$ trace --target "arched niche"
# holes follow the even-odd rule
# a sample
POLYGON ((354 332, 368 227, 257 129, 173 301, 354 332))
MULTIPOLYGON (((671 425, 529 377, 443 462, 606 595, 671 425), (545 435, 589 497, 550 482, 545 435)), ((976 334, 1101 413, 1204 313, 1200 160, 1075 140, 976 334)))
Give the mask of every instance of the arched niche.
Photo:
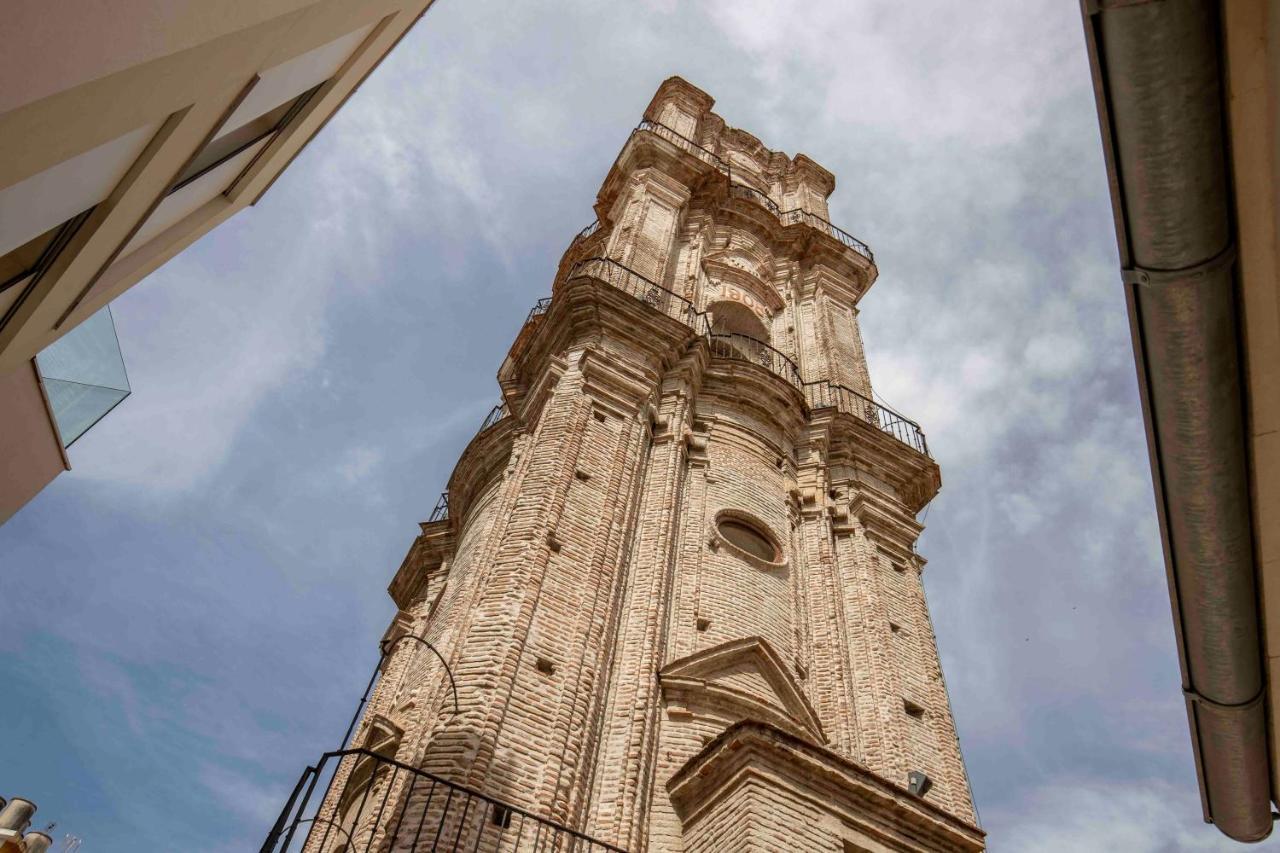
POLYGON ((767 328, 760 318, 746 306, 740 302, 725 300, 719 300, 708 305, 707 310, 712 319, 711 330, 713 334, 730 334, 743 335, 768 344, 771 336, 767 328))

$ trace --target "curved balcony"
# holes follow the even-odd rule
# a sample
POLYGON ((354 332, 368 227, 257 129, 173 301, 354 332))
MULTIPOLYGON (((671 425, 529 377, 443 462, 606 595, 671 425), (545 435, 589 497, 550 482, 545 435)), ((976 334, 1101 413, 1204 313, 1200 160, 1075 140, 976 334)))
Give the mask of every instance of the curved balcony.
POLYGON ((598 280, 640 301, 671 318, 683 323, 696 332, 701 332, 705 326, 705 316, 688 300, 612 259, 601 257, 583 259, 573 265, 567 278, 586 277, 598 280))
POLYGON ((746 185, 738 183, 731 183, 729 188, 731 197, 752 201, 768 209, 779 221, 782 225, 803 224, 827 234, 845 246, 874 263, 873 253, 865 243, 822 217, 799 208, 784 210, 764 193, 746 185))
POLYGON ((765 194, 748 186, 733 181, 732 168, 728 161, 671 128, 659 122, 646 119, 641 121, 632 134, 647 132, 659 137, 714 168, 727 177, 731 197, 753 200, 770 210, 779 220, 782 225, 804 224, 828 235, 874 264, 874 256, 867 244, 818 215, 799 208, 784 211, 765 194))
POLYGON ((888 434, 924 455, 930 456, 925 435, 917 423, 889 408, 880 404, 852 389, 826 381, 820 381, 805 383, 806 401, 810 409, 833 408, 840 412, 852 415, 888 434))
MULTIPOLYGON (((708 342, 711 356, 749 362, 764 367, 802 392, 808 409, 831 408, 854 416, 926 456, 929 452, 924 434, 916 422, 852 389, 824 380, 804 382, 799 368, 791 358, 763 341, 743 334, 711 332, 707 314, 697 310, 693 303, 612 259, 597 257, 576 262, 567 278, 586 276, 610 285, 672 318, 683 322, 708 342)), ((530 320, 546 311, 551 299, 542 299, 530 313, 530 320)))
POLYGON ((491 426, 510 415, 509 408, 504 400, 492 408, 484 420, 477 434, 486 430, 491 426))
POLYGON ((802 391, 804 386, 798 366, 786 355, 764 342, 743 334, 733 333, 711 333, 708 337, 711 355, 718 358, 726 358, 749 362, 763 367, 802 391))
POLYGON ((667 141, 682 150, 727 175, 730 173, 730 166, 728 162, 704 147, 666 125, 659 122, 647 119, 643 119, 632 133, 649 132, 667 141))

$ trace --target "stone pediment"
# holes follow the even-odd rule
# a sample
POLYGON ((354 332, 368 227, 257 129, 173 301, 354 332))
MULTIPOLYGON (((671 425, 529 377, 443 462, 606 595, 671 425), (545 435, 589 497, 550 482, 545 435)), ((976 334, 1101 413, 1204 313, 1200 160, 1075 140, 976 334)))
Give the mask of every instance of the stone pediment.
POLYGON ((816 714, 783 661, 766 640, 759 637, 747 637, 706 649, 667 665, 659 672, 659 680, 669 704, 683 704, 690 713, 697 713, 699 706, 709 706, 721 714, 745 719, 749 718, 764 719, 784 729, 819 744, 825 743, 825 737, 816 714))

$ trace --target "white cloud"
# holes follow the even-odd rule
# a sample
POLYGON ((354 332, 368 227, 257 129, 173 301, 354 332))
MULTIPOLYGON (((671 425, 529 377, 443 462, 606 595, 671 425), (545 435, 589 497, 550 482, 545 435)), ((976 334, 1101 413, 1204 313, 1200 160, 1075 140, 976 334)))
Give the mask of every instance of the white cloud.
POLYGON ((1000 822, 1010 828, 989 840, 992 853, 1003 851, 1037 851, 1041 853, 1084 853, 1088 851, 1124 851, 1128 853, 1169 853, 1173 851, 1237 851, 1241 847, 1201 821, 1199 803, 1184 789, 1156 779, 1109 783, 1084 779, 1073 782, 1061 781, 1037 787, 1031 795, 1018 803, 1014 813, 1000 816, 1000 822))
POLYGON ((336 470, 341 479, 349 485, 354 485, 365 480, 374 473, 383 460, 383 454, 381 450, 364 446, 359 446, 348 449, 336 466, 336 470))

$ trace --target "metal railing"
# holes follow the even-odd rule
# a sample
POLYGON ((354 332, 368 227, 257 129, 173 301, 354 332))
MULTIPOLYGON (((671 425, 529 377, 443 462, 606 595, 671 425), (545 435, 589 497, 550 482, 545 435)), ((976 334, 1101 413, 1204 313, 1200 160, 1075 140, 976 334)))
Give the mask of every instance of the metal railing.
POLYGON ((757 203, 763 206, 781 220, 783 213, 780 207, 766 194, 752 187, 738 183, 731 183, 729 187, 731 197, 740 198, 757 203))
POLYGON ((664 124, 644 118, 639 124, 634 132, 647 131, 667 141, 727 175, 730 167, 726 161, 701 145, 664 124))
POLYGON ((724 159, 689 138, 660 122, 643 119, 633 133, 647 131, 665 140, 718 170, 729 179, 730 196, 753 200, 763 205, 777 216, 784 226, 798 223, 805 224, 828 235, 873 263, 874 256, 867 244, 818 215, 799 208, 783 211, 766 194, 740 183, 733 183, 731 165, 724 159))
POLYGON ((610 258, 596 257, 580 260, 571 269, 567 278, 588 277, 599 280, 633 297, 670 317, 688 325, 696 330, 701 328, 701 314, 689 300, 661 286, 644 276, 610 258))
POLYGON ((470 853, 589 853, 593 851, 626 852, 621 848, 595 839, 583 833, 473 789, 363 748, 325 753, 317 764, 305 769, 259 853, 371 853, 394 849, 398 853, 447 853, 455 851, 470 853))
POLYGON ((485 418, 478 432, 482 432, 509 415, 509 410, 506 402, 502 401, 491 409, 485 418))
POLYGON ((798 366, 786 355, 764 342, 749 336, 735 333, 711 333, 708 337, 712 357, 736 359, 762 366, 802 391, 803 383, 798 366))
POLYGON ((798 208, 782 212, 779 217, 783 225, 789 225, 797 223, 803 223, 827 234, 865 258, 874 263, 873 254, 867 245, 822 217, 798 208))
POLYGON ((823 380, 806 383, 804 388, 809 409, 832 407, 843 413, 850 414, 872 425, 926 456, 929 452, 925 435, 917 423, 889 408, 880 404, 852 389, 823 380))
POLYGON ((551 305, 552 297, 545 297, 538 300, 531 309, 525 321, 526 324, 531 321, 536 317, 546 313, 551 305))
POLYGON ((841 412, 854 415, 925 455, 929 455, 925 437, 918 424, 893 410, 878 403, 849 388, 823 380, 805 382, 796 363, 785 354, 765 342, 749 336, 735 333, 711 333, 707 313, 697 310, 693 303, 612 259, 596 257, 576 262, 567 277, 587 276, 601 281, 688 325, 698 335, 706 338, 712 356, 741 360, 762 366, 803 392, 808 409, 834 407, 841 412))
POLYGON ((428 523, 447 520, 449 519, 449 494, 446 489, 440 496, 428 519, 428 523))

